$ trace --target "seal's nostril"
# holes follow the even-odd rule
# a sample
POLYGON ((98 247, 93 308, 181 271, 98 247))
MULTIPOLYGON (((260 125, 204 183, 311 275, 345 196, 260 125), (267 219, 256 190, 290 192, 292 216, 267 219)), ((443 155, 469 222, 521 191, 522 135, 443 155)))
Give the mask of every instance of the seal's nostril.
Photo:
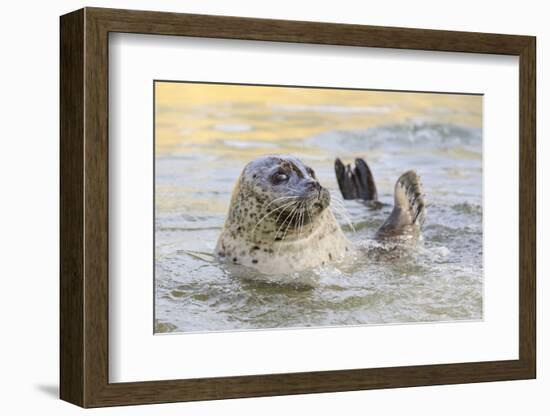
POLYGON ((310 190, 316 190, 320 191, 321 189, 321 188, 320 184, 316 181, 308 181, 306 184, 307 188, 310 190))

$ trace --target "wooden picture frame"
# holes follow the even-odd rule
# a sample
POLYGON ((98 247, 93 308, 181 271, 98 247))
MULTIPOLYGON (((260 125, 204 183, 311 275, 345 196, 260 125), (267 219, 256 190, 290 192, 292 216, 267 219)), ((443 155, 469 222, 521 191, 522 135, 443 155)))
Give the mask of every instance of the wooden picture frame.
POLYGON ((60 295, 60 395, 62 399, 83 407, 91 407, 327 392, 525 379, 536 377, 536 227, 535 64, 536 42, 534 37, 524 36, 276 20, 92 8, 85 8, 60 17, 60 56, 61 76, 60 106, 61 160, 60 183, 61 190, 60 295), (472 53, 514 55, 519 57, 520 183, 519 322, 519 360, 514 360, 297 373, 122 383, 110 383, 108 377, 108 219, 108 35, 112 32, 322 44, 472 53))

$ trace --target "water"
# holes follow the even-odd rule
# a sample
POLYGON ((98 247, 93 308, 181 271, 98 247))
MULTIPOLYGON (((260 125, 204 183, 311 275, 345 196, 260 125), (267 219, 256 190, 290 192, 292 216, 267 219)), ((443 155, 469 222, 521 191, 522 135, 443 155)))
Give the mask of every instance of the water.
POLYGON ((442 110, 430 105, 411 110, 404 116, 392 117, 396 104, 375 107, 388 109, 362 113, 357 105, 343 112, 335 105, 320 107, 260 107, 222 101, 194 107, 191 113, 175 106, 157 109, 155 272, 155 332, 215 331, 445 321, 482 319, 482 139, 480 126, 456 116, 460 112, 468 114, 461 104, 442 110), (356 201, 343 201, 356 231, 352 231, 343 217, 336 214, 345 233, 359 249, 354 257, 346 262, 292 275, 266 277, 237 266, 223 266, 211 257, 226 214, 233 185, 245 164, 256 156, 268 153, 291 153, 314 168, 322 184, 339 197, 333 169, 335 155, 348 162, 357 157, 365 157, 374 173, 383 207, 377 209, 356 201), (401 172, 415 168, 422 178, 428 202, 428 213, 420 245, 397 256, 384 252, 373 239, 375 231, 391 211, 394 183, 401 172), (319 121, 337 117, 339 122, 319 127, 319 121), (189 140, 196 132, 208 137, 200 140, 189 140), (366 126, 356 124, 360 117, 368 120, 366 126), (264 134, 276 126, 277 134, 264 134), (170 131, 176 131, 176 138, 170 136, 170 131), (224 113, 215 108, 223 105, 224 113))

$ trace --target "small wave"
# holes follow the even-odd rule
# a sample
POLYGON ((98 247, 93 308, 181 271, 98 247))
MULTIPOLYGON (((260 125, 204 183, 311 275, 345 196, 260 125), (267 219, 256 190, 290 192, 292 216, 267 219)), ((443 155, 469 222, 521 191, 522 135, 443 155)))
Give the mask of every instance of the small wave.
POLYGON ((481 229, 481 224, 467 224, 461 223, 455 227, 449 225, 437 224, 432 224, 424 225, 423 230, 423 235, 430 238, 430 240, 436 240, 450 238, 452 237, 470 234, 478 234, 481 229))
POLYGON ((470 153, 480 155, 482 151, 481 140, 481 129, 450 124, 423 122, 392 124, 368 129, 348 130, 336 130, 324 132, 309 139, 311 143, 319 147, 342 153, 369 152, 378 149, 387 149, 390 145, 398 146, 400 150, 405 146, 413 146, 428 149, 433 152, 434 148, 449 149, 456 149, 461 146, 465 146, 470 153))
POLYGON ((442 115, 446 115, 451 114, 456 112, 456 111, 447 107, 432 107, 427 109, 427 113, 432 114, 442 115))
POLYGON ((214 129, 224 132, 229 133, 247 132, 253 130, 253 126, 246 124, 219 124, 214 126, 214 129))
POLYGON ((202 260, 206 262, 211 263, 215 261, 215 260, 214 256, 210 253, 201 252, 189 250, 178 250, 178 253, 183 253, 195 258, 198 259, 202 260))
POLYGON ((451 206, 452 209, 459 213, 474 214, 481 215, 482 213, 482 207, 481 205, 472 203, 464 202, 465 203, 456 204, 451 206))
POLYGON ((263 274, 258 272, 257 270, 240 265, 234 265, 229 263, 223 265, 226 272, 231 276, 240 280, 263 283, 277 286, 297 288, 299 289, 304 288, 312 289, 318 287, 324 274, 326 273, 326 267, 319 267, 311 270, 282 274, 263 274))
POLYGON ((174 332, 178 329, 176 325, 172 323, 168 322, 164 322, 156 321, 155 323, 155 327, 154 332, 157 333, 167 333, 174 332))
POLYGON ((249 141, 231 140, 223 140, 224 146, 237 148, 242 149, 267 148, 274 148, 277 146, 272 143, 261 141, 247 140, 249 141))
POLYGON ((437 247, 432 247, 429 251, 430 253, 435 255, 437 257, 441 258, 445 258, 449 256, 450 252, 450 251, 447 247, 443 246, 439 246, 437 247))

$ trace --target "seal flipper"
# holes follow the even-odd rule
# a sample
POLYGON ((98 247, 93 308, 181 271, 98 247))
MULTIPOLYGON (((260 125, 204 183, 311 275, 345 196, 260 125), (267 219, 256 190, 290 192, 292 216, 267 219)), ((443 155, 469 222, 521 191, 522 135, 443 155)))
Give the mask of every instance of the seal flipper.
POLYGON ((411 170, 406 172, 400 176, 396 183, 394 193, 394 207, 392 212, 388 218, 378 230, 376 234, 377 238, 384 238, 405 235, 411 235, 418 234, 425 220, 426 214, 425 200, 420 179, 416 172, 411 170))
POLYGON ((352 199, 361 199, 367 201, 378 201, 378 196, 376 187, 372 173, 366 162, 360 158, 355 159, 355 167, 351 168, 349 164, 345 166, 339 158, 336 158, 335 163, 335 171, 339 187, 342 194, 343 198, 347 200, 352 199))

